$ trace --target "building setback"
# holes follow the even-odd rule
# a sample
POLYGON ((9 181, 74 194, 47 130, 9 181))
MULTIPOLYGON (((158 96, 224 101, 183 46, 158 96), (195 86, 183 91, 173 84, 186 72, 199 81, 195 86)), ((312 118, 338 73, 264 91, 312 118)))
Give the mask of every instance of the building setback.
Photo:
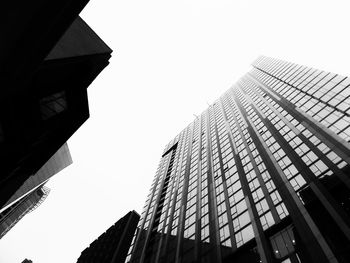
POLYGON ((130 245, 137 226, 138 221, 141 217, 135 211, 131 211, 122 218, 120 219, 104 233, 91 243, 89 247, 82 251, 77 263, 117 263, 124 262, 130 245))
POLYGON ((267 57, 261 57, 252 64, 253 68, 169 143, 165 148, 142 213, 126 262, 177 262, 293 263, 350 262, 350 143, 350 79, 339 75, 267 57))

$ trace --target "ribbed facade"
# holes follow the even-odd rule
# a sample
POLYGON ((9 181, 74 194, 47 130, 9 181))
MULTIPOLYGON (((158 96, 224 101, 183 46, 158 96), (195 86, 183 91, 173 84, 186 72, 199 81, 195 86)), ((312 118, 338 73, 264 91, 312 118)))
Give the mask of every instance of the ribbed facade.
POLYGON ((245 262, 281 262, 285 263, 314 262, 350 262, 350 171, 349 167, 350 161, 350 78, 266 57, 262 57, 253 63, 253 69, 242 78, 189 125, 166 146, 148 196, 126 262, 245 262))

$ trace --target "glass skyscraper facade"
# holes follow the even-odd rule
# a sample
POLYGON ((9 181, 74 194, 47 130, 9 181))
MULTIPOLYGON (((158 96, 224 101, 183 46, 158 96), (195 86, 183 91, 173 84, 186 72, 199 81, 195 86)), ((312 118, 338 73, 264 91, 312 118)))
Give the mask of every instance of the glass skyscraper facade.
POLYGON ((126 262, 242 262, 246 263, 279 262, 284 263, 315 262, 350 262, 350 144, 350 78, 267 57, 261 57, 253 63, 252 69, 181 132, 165 147, 131 246, 126 262))
POLYGON ((50 191, 48 187, 44 186, 50 178, 71 164, 72 160, 67 143, 64 143, 61 147, 35 174, 31 175, 7 202, 3 207, 0 207, 0 239, 12 229, 24 216, 38 207, 46 198, 50 191))
POLYGON ((64 143, 54 155, 34 174, 29 177, 20 188, 18 188, 14 195, 8 200, 4 207, 0 207, 0 213, 1 213, 10 206, 43 185, 53 176, 71 164, 72 164, 72 160, 70 152, 67 143, 64 143))
POLYGON ((50 191, 50 189, 45 186, 41 186, 41 187, 28 194, 23 198, 16 202, 5 210, 4 212, 0 213, 0 239, 18 223, 23 217, 37 208, 46 198, 50 191))

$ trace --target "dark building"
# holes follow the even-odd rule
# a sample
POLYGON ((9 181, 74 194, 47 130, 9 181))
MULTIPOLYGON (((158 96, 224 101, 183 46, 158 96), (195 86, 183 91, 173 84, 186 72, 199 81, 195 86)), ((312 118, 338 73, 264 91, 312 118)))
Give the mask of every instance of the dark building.
POLYGON ((126 260, 133 263, 182 262, 291 263, 350 262, 350 114, 350 78, 270 58, 262 57, 253 63, 253 68, 169 143, 163 153, 126 260))
POLYGON ((45 187, 46 186, 41 186, 40 188, 28 194, 24 197, 13 204, 4 211, 0 213, 0 239, 13 227, 27 214, 37 208, 45 199, 50 192, 49 188, 45 187))
POLYGON ((32 263, 32 260, 24 259, 26 260, 22 261, 22 263, 32 263))
POLYGON ((91 243, 90 246, 83 251, 77 262, 80 263, 115 263, 124 262, 134 234, 137 226, 138 221, 140 217, 135 211, 131 211, 122 218, 120 219, 104 233, 91 243))
POLYGON ((87 93, 87 87, 107 65, 112 51, 78 15, 88 1, 84 0, 55 0, 51 1, 39 0, 34 2, 29 1, 19 3, 7 0, 1 10, 0 31, 2 35, 0 46, 0 74, 1 78, 0 113, 0 205, 2 208, 28 178, 37 172, 62 146, 70 137, 89 117, 87 93))

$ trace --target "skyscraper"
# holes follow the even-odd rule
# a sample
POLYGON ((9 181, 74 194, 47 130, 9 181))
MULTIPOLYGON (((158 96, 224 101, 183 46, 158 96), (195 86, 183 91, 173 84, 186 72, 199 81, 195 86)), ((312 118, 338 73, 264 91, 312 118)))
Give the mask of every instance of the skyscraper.
POLYGON ((46 198, 50 191, 48 187, 42 186, 41 187, 32 192, 28 194, 24 197, 13 204, 1 213, 0 214, 0 239, 13 227, 26 215, 38 207, 46 198))
POLYGON ((15 193, 6 203, 4 207, 0 207, 0 213, 33 191, 42 186, 53 176, 71 164, 72 164, 72 160, 69 149, 67 143, 65 143, 39 170, 39 171, 29 177, 23 184, 15 193))
POLYGON ((350 144, 350 78, 267 57, 261 57, 252 64, 253 68, 181 132, 165 147, 131 246, 126 262, 245 262, 279 262, 283 263, 312 262, 350 262, 350 144))
POLYGON ((67 143, 65 143, 39 170, 38 172, 28 178, 23 184, 7 202, 3 207, 0 207, 0 239, 27 214, 32 211, 45 200, 49 192, 49 189, 43 185, 54 175, 72 163, 71 157, 67 143))

